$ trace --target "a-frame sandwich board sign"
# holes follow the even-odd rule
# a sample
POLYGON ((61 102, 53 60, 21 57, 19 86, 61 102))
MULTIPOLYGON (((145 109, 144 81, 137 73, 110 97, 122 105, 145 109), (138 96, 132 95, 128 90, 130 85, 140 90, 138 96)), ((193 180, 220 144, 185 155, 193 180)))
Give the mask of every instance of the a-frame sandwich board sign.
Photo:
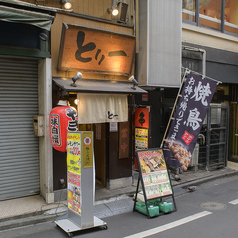
MULTIPOLYGON (((173 208, 172 212, 177 211, 173 190, 171 183, 170 177, 167 168, 162 149, 153 148, 155 149, 137 150, 136 152, 136 156, 139 169, 139 174, 136 192, 133 211, 135 211, 137 199, 137 197, 139 190, 140 182, 141 182, 143 193, 147 214, 148 218, 150 218, 148 201, 159 200, 161 203, 164 198, 168 197, 172 197, 173 204, 173 208)), ((158 215, 164 214, 163 212, 158 215)))

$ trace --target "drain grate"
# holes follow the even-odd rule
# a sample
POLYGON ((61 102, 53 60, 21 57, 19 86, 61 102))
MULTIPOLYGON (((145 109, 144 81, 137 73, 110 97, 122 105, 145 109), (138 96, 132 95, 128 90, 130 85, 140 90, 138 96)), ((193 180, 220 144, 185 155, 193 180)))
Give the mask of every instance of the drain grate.
POLYGON ((222 210, 226 208, 226 205, 222 203, 214 202, 204 202, 206 203, 202 203, 201 206, 201 207, 206 209, 209 210, 222 210))

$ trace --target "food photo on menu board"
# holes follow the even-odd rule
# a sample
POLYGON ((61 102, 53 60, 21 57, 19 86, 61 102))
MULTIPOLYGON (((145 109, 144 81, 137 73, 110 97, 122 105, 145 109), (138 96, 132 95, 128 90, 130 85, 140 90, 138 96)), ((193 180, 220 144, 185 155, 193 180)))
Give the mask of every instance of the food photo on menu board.
POLYGON ((139 156, 141 168, 142 174, 151 172, 165 168, 166 168, 165 159, 164 161, 162 150, 157 150, 159 151, 154 151, 154 153, 150 151, 139 152, 139 156))

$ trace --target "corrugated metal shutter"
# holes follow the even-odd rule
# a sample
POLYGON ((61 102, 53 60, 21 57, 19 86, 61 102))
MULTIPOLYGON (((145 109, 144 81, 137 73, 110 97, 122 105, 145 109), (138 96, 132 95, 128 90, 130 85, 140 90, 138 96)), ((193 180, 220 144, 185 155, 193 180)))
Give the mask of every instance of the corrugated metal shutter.
POLYGON ((20 197, 29 195, 39 193, 39 146, 38 137, 34 136, 33 131, 33 115, 38 115, 38 62, 31 59, 27 60, 3 57, 0 57, 0 200, 3 200, 16 197, 20 197))

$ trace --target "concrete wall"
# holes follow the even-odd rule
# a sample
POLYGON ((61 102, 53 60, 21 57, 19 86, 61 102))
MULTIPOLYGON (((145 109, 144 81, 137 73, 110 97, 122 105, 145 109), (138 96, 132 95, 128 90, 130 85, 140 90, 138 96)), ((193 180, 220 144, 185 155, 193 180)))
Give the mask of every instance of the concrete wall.
POLYGON ((137 70, 137 74, 136 74, 140 86, 167 87, 180 87, 181 63, 181 37, 182 31, 181 27, 182 21, 182 2, 179 0, 139 0, 139 35, 138 33, 139 48, 137 70))
POLYGON ((234 52, 238 52, 238 37, 233 36, 219 32, 220 31, 211 30, 204 28, 184 23, 182 25, 182 41, 185 42, 200 45, 206 46, 210 47, 229 51, 234 52))

